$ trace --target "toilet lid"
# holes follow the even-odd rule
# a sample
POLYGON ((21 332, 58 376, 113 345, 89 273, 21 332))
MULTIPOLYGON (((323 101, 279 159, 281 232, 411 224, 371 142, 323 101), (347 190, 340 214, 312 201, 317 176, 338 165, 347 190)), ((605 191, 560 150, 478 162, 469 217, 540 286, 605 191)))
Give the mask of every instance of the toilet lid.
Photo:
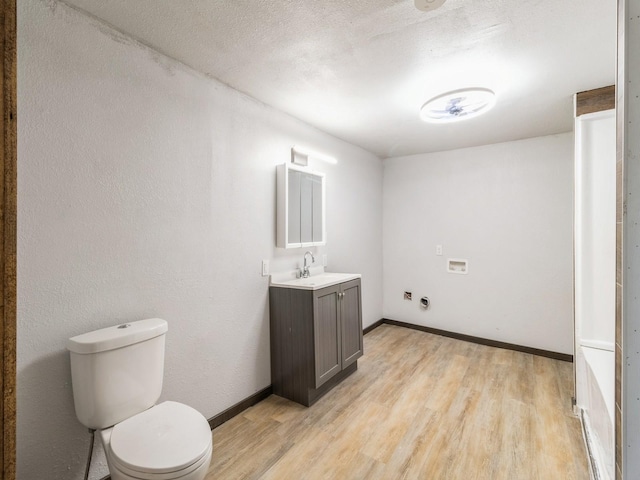
POLYGON ((207 420, 196 410, 186 405, 175 402, 168 401, 153 407, 114 426, 111 434, 110 449, 116 461, 126 467, 136 471, 154 473, 164 473, 181 470, 196 462, 208 453, 212 441, 211 432, 207 420))

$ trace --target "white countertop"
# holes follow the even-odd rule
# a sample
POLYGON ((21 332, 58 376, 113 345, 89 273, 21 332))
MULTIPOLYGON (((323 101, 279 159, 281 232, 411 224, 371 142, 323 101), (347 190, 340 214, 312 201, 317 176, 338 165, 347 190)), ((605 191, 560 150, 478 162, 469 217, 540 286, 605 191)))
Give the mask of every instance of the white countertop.
POLYGON ((272 274, 270 278, 270 286, 284 288, 291 288, 309 290, 316 290, 355 279, 361 278, 361 274, 343 273, 336 273, 324 272, 324 267, 310 267, 310 276, 306 278, 296 278, 296 272, 289 272, 278 274, 272 274))

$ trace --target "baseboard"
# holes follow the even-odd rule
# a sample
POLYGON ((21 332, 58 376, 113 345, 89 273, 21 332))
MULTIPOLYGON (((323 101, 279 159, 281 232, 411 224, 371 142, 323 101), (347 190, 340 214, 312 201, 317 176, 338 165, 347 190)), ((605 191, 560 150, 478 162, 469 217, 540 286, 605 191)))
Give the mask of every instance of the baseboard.
POLYGON ((447 337, 483 345, 510 350, 526 353, 568 362, 573 362, 573 355, 556 352, 524 346, 473 336, 448 331, 425 326, 412 324, 395 320, 385 318, 374 324, 376 327, 383 323, 412 329, 434 334, 447 337))
POLYGON ((385 323, 384 320, 385 319, 381 319, 371 325, 363 329, 363 334, 365 335, 367 334, 376 328, 380 326, 385 323))
POLYGON ((241 401, 208 420, 210 427, 212 430, 254 405, 265 399, 271 395, 273 391, 271 384, 269 386, 249 397, 241 401))

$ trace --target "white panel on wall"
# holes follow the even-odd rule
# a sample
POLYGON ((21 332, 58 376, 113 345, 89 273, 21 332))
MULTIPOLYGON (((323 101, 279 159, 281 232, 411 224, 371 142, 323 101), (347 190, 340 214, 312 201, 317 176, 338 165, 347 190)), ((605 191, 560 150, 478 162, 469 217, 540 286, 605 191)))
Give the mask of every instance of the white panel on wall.
POLYGON ((610 110, 581 116, 576 119, 575 214, 575 273, 576 277, 575 292, 576 333, 578 342, 613 351, 615 339, 616 230, 616 135, 615 112, 610 110))
POLYGON ((610 110, 578 116, 575 123, 575 226, 574 230, 575 252, 575 298, 576 404, 583 412, 585 426, 589 433, 588 438, 589 446, 602 478, 615 478, 615 447, 614 432, 615 390, 615 361, 614 357, 616 292, 616 134, 615 110, 610 110))
MULTIPOLYGON (((169 321, 163 399, 182 401, 211 417, 269 385, 268 277, 261 277, 261 260, 269 258, 271 272, 293 269, 302 261, 303 250, 286 251, 275 247, 276 165, 289 159, 291 146, 299 142, 337 157, 338 165, 313 165, 326 173, 328 245, 313 252, 328 255, 328 270, 362 273, 364 322, 366 326, 381 318, 381 216, 382 164, 377 157, 289 117, 149 49, 60 3, 32 0, 18 3, 18 171, 18 478, 81 479, 90 436, 74 416, 66 338, 109 325, 154 316, 169 321)), ((91 478, 101 478, 107 473, 102 453, 98 450, 91 478)))
POLYGON ((572 246, 573 136, 569 133, 546 137, 446 152, 388 159, 384 161, 383 225, 384 315, 388 318, 474 336, 563 353, 572 354, 573 323, 572 314, 572 246), (447 274, 447 258, 465 258, 470 264, 467 275, 447 274), (417 298, 427 295, 432 303, 428 310, 420 309, 418 303, 403 300, 404 290, 412 291, 417 298))

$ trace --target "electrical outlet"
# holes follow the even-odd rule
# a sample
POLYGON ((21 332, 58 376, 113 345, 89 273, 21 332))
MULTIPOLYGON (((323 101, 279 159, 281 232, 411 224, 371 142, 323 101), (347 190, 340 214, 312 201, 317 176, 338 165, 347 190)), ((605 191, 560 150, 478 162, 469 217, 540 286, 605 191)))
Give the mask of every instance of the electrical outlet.
POLYGON ((436 255, 441 256, 443 253, 442 245, 436 245, 436 255))
POLYGON ((412 292, 406 291, 404 293, 404 299, 407 300, 411 301, 412 299, 412 292))
POLYGON ((268 276, 269 274, 269 260, 262 260, 262 276, 268 276))
POLYGON ((324 267, 328 266, 328 259, 327 254, 323 254, 322 257, 322 264, 324 267))

